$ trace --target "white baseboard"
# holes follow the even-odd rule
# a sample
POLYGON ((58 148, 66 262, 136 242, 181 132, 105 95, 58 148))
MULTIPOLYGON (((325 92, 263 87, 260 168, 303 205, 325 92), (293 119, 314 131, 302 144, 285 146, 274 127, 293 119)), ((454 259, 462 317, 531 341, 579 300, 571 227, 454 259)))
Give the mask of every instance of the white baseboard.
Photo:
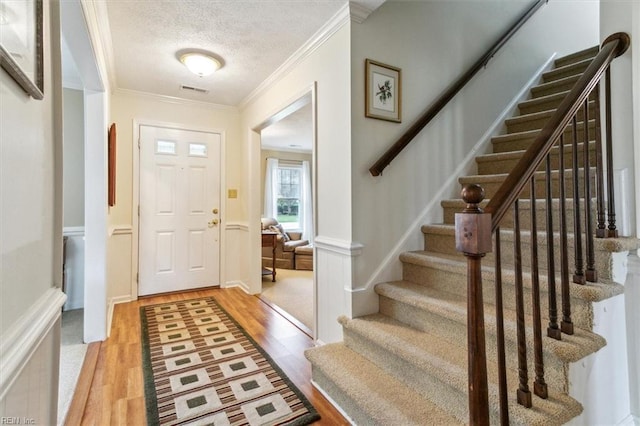
POLYGON ((3 400, 16 379, 20 374, 60 316, 62 307, 67 297, 59 288, 53 287, 42 294, 40 298, 33 304, 26 311, 9 330, 2 335, 0 341, 0 389, 0 401, 3 400))
POLYGON ((311 380, 311 383, 329 402, 351 425, 357 425, 340 406, 333 399, 326 391, 313 380, 311 380))
POLYGON ((111 336, 110 335, 111 328, 113 317, 113 313, 115 305, 117 304, 130 302, 136 300, 134 297, 127 295, 125 296, 121 296, 113 297, 109 299, 107 316, 107 337, 111 336))
POLYGON ((245 293, 250 294, 249 287, 247 284, 240 280, 235 280, 233 281, 229 281, 225 283, 220 287, 223 288, 229 288, 238 287, 242 289, 245 293))

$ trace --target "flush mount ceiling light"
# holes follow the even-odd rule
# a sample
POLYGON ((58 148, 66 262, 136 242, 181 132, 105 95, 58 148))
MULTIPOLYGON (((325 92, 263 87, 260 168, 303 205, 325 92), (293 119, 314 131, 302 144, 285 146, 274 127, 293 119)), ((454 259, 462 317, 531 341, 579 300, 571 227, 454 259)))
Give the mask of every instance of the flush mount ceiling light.
POLYGON ((179 60, 192 72, 201 77, 211 75, 221 67, 221 62, 207 54, 196 52, 190 52, 180 55, 179 60))

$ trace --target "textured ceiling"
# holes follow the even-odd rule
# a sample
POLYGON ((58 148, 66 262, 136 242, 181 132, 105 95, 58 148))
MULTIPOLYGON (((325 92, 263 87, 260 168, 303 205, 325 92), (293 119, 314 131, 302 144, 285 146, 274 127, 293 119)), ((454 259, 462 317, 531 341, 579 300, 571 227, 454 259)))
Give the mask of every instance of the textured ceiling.
POLYGON ((113 63, 117 88, 201 101, 224 105, 236 106, 244 99, 305 43, 346 4, 348 0, 183 0, 107 0, 108 17, 112 43, 113 63), (210 77, 199 77, 190 73, 177 59, 177 52, 190 48, 210 51, 222 59, 224 66, 210 77), (206 94, 181 90, 181 84, 207 90, 206 94))

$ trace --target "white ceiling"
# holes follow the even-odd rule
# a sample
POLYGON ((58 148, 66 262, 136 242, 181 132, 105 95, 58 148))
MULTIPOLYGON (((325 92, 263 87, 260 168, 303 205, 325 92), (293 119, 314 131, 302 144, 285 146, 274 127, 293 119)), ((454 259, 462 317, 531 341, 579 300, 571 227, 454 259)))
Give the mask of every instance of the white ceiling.
POLYGON ((302 46, 346 4, 347 0, 192 0, 187 1, 165 0, 106 0, 107 6, 116 88, 201 101, 224 105, 236 106, 302 46), (199 77, 189 72, 177 58, 177 53, 186 49, 199 49, 211 52, 223 61, 224 66, 210 77, 199 77), (206 94, 180 90, 181 84, 210 91, 206 94))
MULTIPOLYGON (((112 89, 132 91, 234 107, 240 106, 264 81, 277 74, 279 68, 297 54, 335 18, 341 16, 348 2, 351 19, 360 22, 387 0, 99 0, 96 5, 106 19, 99 29, 106 48, 112 89), (199 77, 190 73, 178 59, 180 53, 188 49, 210 52, 223 63, 223 67, 211 76, 199 77), (206 90, 206 93, 183 90, 182 85, 206 90)), ((311 152, 312 147, 312 111, 309 97, 295 103, 301 107, 262 131, 262 144, 265 149, 311 152)), ((65 87, 80 89, 88 84, 81 80, 67 42, 75 39, 70 29, 63 32, 62 48, 64 81, 65 87)))

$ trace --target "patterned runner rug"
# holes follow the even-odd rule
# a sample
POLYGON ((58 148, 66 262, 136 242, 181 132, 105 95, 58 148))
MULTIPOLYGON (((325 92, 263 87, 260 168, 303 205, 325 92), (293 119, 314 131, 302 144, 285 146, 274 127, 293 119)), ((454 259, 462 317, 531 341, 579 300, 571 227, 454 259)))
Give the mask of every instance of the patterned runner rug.
POLYGON ((143 366, 145 381, 145 391, 148 425, 306 425, 320 418, 311 404, 264 351, 212 297, 141 307, 143 366))

